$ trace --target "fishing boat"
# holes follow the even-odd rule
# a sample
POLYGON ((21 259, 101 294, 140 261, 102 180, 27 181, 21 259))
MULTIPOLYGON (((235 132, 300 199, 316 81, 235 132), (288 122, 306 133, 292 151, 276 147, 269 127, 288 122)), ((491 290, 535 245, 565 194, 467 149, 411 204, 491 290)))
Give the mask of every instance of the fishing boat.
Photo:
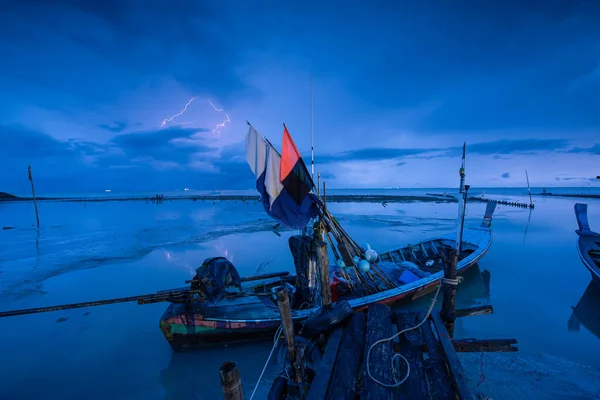
MULTIPOLYGON (((287 287, 292 305, 292 320, 299 326, 306 320, 319 311, 320 306, 302 307, 306 299, 299 297, 300 289, 297 285, 297 275, 287 275, 263 280, 259 282, 253 281, 227 292, 227 296, 215 303, 208 301, 186 304, 171 303, 160 319, 160 329, 175 352, 189 348, 273 336, 281 322, 276 300, 274 294, 276 288, 283 286, 287 287)), ((374 303, 391 304, 399 300, 410 297, 437 286, 444 275, 441 252, 456 245, 456 231, 412 245, 404 246, 378 255, 378 263, 390 277, 397 277, 397 286, 380 292, 356 297, 350 291, 340 295, 336 300, 347 300, 353 311, 359 311, 374 303)), ((488 203, 486 212, 480 226, 471 227, 464 232, 462 250, 458 257, 457 266, 457 273, 461 275, 474 265, 486 254, 492 243, 491 219, 495 208, 495 203, 488 203)), ((340 286, 335 280, 339 270, 336 266, 331 266, 333 286, 340 286)), ((290 242, 301 240, 298 236, 290 237, 290 242)))
POLYGON ((583 203, 576 203, 574 207, 576 217, 579 228, 576 232, 578 236, 577 249, 579 256, 583 263, 589 271, 594 281, 600 284, 600 234, 590 230, 587 212, 587 204, 583 203))
MULTIPOLYGON (((335 301, 334 306, 345 307, 353 312, 361 310, 374 303, 391 304, 399 300, 431 289, 440 283, 444 274, 443 255, 455 249, 457 257, 457 273, 461 274, 480 260, 490 248, 492 241, 491 223, 496 203, 489 202, 480 226, 472 227, 463 232, 467 187, 465 183, 465 144, 460 172, 459 223, 458 232, 452 232, 412 245, 408 245, 378 254, 368 246, 358 246, 347 234, 318 198, 313 198, 320 223, 326 222, 324 232, 317 230, 290 237, 289 242, 297 274, 281 276, 247 285, 234 284, 218 302, 208 301, 180 304, 172 303, 161 317, 160 328, 174 351, 194 347, 255 338, 273 335, 281 323, 275 291, 285 287, 290 298, 293 322, 298 325, 319 313, 321 306, 316 288, 320 281, 314 261, 308 253, 314 238, 327 238, 336 261, 327 267, 330 272, 329 285, 335 301), (334 240, 329 237, 331 232, 338 246, 333 245, 334 240)), ((301 211, 311 209, 303 203, 311 197, 308 189, 313 184, 284 124, 283 153, 279 155, 270 142, 262 138, 251 124, 246 140, 248 161, 257 178, 257 186, 268 214, 287 225, 300 228, 307 224, 307 214, 301 211), (282 198, 286 205, 276 204, 282 195, 292 195, 304 183, 304 189, 296 193, 295 203, 282 198), (265 179, 271 161, 280 171, 269 171, 274 175, 280 172, 279 180, 265 179), (294 183, 286 188, 285 182, 293 181, 285 173, 294 175, 305 182, 294 183), (267 188, 268 181, 283 184, 277 188, 267 188), (287 219, 289 213, 295 214, 293 219, 287 219), (292 152, 291 161, 286 159, 292 152), (274 202, 270 196, 277 196, 274 202), (294 225, 300 219, 300 225, 294 225)), ((198 284, 212 275, 206 269, 223 270, 209 265, 216 260, 211 260, 197 271, 199 273, 191 282, 198 284)), ((234 270, 233 265, 228 265, 227 270, 234 270)), ((227 281, 235 283, 235 276, 227 281)), ((228 263, 223 258, 220 263, 228 263)))

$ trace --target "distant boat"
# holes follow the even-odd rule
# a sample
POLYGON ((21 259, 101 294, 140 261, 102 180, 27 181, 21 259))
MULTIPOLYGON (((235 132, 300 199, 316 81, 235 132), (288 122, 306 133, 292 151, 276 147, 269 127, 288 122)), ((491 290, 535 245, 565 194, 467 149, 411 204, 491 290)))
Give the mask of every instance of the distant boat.
POLYGON ((111 190, 110 189, 106 189, 105 192, 111 192, 111 190))
POLYGON ((184 188, 184 191, 189 191, 189 188, 184 188))
POLYGON ((583 263, 590 272, 593 280, 600 284, 600 234, 590 230, 587 213, 587 204, 581 203, 576 203, 574 207, 576 217, 579 228, 576 232, 579 237, 577 245, 578 254, 583 263))

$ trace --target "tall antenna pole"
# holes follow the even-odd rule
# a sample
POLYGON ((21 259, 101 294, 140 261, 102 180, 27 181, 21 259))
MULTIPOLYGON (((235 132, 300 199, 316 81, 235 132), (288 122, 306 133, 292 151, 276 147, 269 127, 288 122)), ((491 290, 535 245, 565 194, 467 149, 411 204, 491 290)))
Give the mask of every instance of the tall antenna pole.
POLYGON ((314 109, 313 88, 313 84, 312 75, 310 78, 310 85, 311 107, 311 176, 314 183, 314 109))

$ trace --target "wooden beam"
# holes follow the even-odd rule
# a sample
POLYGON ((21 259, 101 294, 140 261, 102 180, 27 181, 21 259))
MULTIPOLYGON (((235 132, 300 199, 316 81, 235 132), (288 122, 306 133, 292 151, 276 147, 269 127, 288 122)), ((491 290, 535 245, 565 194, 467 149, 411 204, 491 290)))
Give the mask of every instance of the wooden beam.
POLYGON ((493 307, 490 305, 482 305, 484 306, 479 306, 466 308, 458 309, 455 311, 455 315, 457 318, 460 317, 480 315, 493 314, 493 307))
POLYGON ((364 371, 362 392, 360 396, 361 400, 390 400, 397 399, 398 390, 380 385, 371 378, 367 372, 367 367, 366 362, 369 359, 369 370, 372 376, 379 381, 388 384, 393 384, 392 372, 392 358, 394 353, 392 341, 387 341, 376 345, 370 352, 370 359, 369 352, 371 345, 378 341, 392 336, 392 325, 390 309, 384 305, 375 303, 369 306, 368 310, 366 332, 364 355, 364 371))
POLYGON ((518 352, 518 347, 512 347, 513 344, 517 344, 517 339, 489 339, 485 340, 469 339, 452 340, 454 348, 456 352, 518 352))
MULTIPOLYGON (((426 399, 430 398, 429 389, 427 383, 422 350, 424 342, 420 329, 413 329, 399 336, 400 352, 408 361, 410 368, 410 374, 405 382, 400 387, 400 397, 408 399, 426 399)), ((417 317, 425 317, 414 313, 399 313, 397 317, 396 325, 399 332, 405 329, 416 326, 421 320, 417 321, 417 317)), ((404 361, 400 358, 397 379, 401 379, 408 369, 404 361)))
POLYGON ((421 327, 421 331, 427 348, 428 358, 425 362, 426 373, 427 379, 429 383, 432 399, 452 399, 456 397, 452 381, 449 374, 447 362, 440 343, 436 338, 431 325, 431 321, 429 318, 421 327))
POLYGON ((356 392, 355 388, 357 375, 363 359, 365 340, 366 315, 363 311, 354 313, 344 331, 337 357, 325 399, 329 400, 346 399, 352 399, 356 396, 356 392))
POLYGON ((311 384, 309 392, 306 400, 320 400, 324 399, 328 388, 337 357, 344 328, 339 326, 330 336, 324 354, 315 372, 315 376, 311 384))
POLYGON ((467 381, 466 375, 455 351, 451 338, 439 313, 434 311, 431 315, 432 320, 436 329, 438 338, 446 357, 449 373, 454 382, 460 400, 470 400, 474 399, 473 395, 467 381))

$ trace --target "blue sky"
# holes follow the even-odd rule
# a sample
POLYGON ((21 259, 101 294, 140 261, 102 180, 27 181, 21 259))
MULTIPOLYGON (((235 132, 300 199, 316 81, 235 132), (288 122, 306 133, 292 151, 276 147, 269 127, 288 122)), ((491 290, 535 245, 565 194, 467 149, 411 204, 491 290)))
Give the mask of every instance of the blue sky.
POLYGON ((316 167, 333 187, 457 187, 461 143, 467 142, 467 180, 473 187, 524 186, 526 169, 534 186, 587 186, 600 171, 600 1, 348 1, 316 2, 181 1, 177 2, 130 0, 29 2, 7 1, 0 16, 0 88, 0 169, 0 190, 19 193, 27 188, 27 164, 31 164, 41 192, 96 190, 240 189, 253 187, 253 176, 245 160, 243 143, 248 121, 279 147, 284 121, 310 168, 310 80, 313 76, 316 167))

